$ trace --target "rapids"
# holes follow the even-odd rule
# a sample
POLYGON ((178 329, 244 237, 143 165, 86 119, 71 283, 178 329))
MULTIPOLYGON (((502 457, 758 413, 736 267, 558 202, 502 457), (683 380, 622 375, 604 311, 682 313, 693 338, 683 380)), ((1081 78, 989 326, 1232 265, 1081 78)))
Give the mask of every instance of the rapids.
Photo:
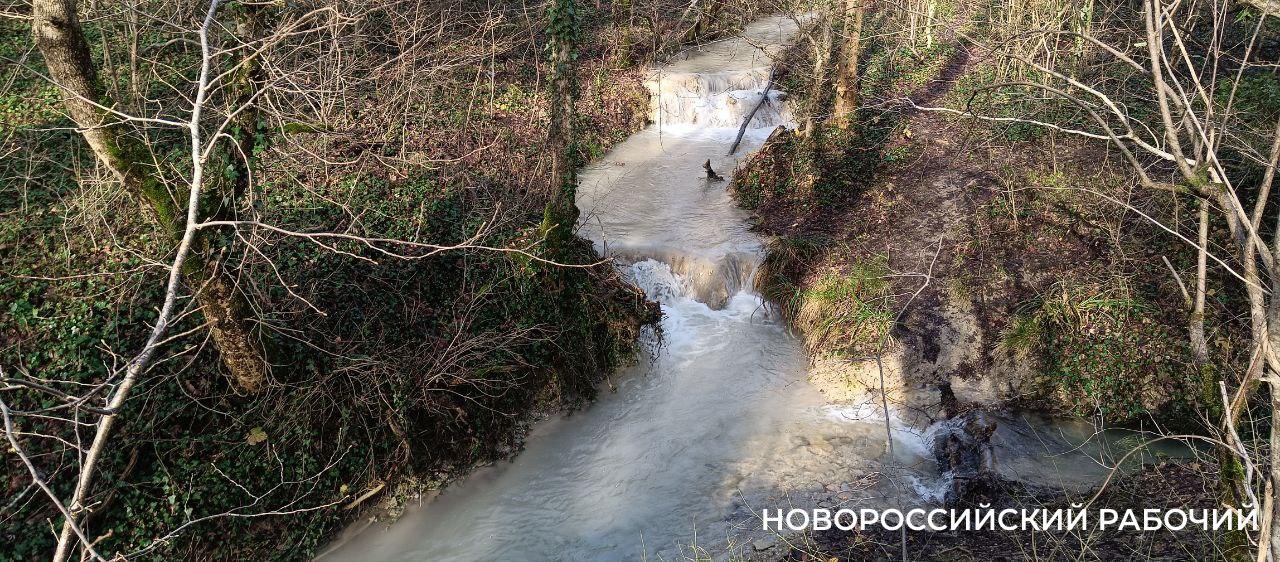
MULTIPOLYGON (((527 439, 527 448, 511 461, 483 468, 386 528, 368 528, 323 557, 327 560, 629 560, 719 559, 772 546, 777 539, 760 530, 760 509, 842 504, 853 508, 936 503, 944 484, 930 453, 929 430, 913 430, 893 420, 894 458, 886 453, 885 423, 878 410, 828 404, 806 381, 808 363, 802 347, 752 289, 752 277, 764 247, 726 191, 726 182, 707 182, 701 167, 706 159, 725 177, 778 125, 791 124, 784 92, 773 91, 751 124, 737 156, 725 156, 743 118, 759 100, 769 76, 772 54, 788 42, 798 25, 790 19, 773 16, 750 25, 741 36, 691 49, 651 76, 653 123, 581 173, 581 232, 617 261, 664 310, 659 351, 612 379, 617 388, 580 412, 539 424, 527 439)), ((1087 424, 1050 424, 1040 419, 1002 419, 994 441, 1000 471, 1025 480, 1084 486, 1096 482, 1107 470, 1073 446, 1093 434, 1087 424)))

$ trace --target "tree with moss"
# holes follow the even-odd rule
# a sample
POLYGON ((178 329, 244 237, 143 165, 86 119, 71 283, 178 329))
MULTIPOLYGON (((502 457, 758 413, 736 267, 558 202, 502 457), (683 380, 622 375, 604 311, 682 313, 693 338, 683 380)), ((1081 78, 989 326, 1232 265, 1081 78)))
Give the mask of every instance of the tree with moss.
MULTIPOLYGON (((172 193, 160 175, 157 151, 130 130, 129 124, 140 119, 112 109, 105 96, 79 17, 75 0, 36 0, 33 4, 32 27, 36 44, 43 55, 50 79, 60 86, 67 112, 102 165, 108 169, 126 191, 141 200, 159 226, 177 243, 182 243, 185 221, 210 216, 227 219, 234 205, 235 196, 246 189, 247 173, 241 172, 234 191, 212 197, 191 199, 213 209, 202 209, 199 203, 184 209, 182 193, 172 193)), ((189 259, 185 260, 181 272, 187 284, 193 288, 216 348, 232 379, 246 392, 260 391, 270 370, 260 340, 251 328, 250 306, 235 283, 233 272, 228 272, 213 231, 196 234, 189 259)), ((252 78, 246 77, 241 84, 245 109, 241 115, 252 116, 252 78)), ((202 147, 193 144, 191 157, 198 174, 203 174, 206 157, 199 152, 202 147)), ((196 116, 190 124, 175 124, 190 129, 194 139, 199 133, 198 107, 192 109, 196 116)), ((199 194, 200 185, 187 185, 187 194, 199 194)), ((192 177, 191 184, 202 183, 205 179, 192 177)), ((243 169, 243 159, 233 159, 243 169)), ((195 93, 207 96, 207 89, 195 93)))

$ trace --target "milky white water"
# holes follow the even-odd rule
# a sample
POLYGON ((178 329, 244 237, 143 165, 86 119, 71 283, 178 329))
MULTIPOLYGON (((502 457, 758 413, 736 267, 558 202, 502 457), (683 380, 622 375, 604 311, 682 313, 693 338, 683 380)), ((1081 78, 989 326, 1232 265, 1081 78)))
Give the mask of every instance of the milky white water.
MULTIPOLYGON (((791 120, 781 94, 776 92, 756 116, 736 157, 725 156, 743 118, 759 99, 769 75, 769 52, 785 43, 796 27, 788 18, 770 18, 751 25, 741 37, 693 49, 652 77, 654 124, 620 145, 582 173, 578 205, 583 213, 582 233, 619 261, 649 296, 663 304, 663 347, 613 379, 616 388, 582 411, 538 425, 515 460, 483 468, 386 529, 370 528, 323 558, 329 560, 663 560, 691 558, 702 549, 717 558, 765 547, 769 542, 757 519, 760 509, 839 503, 860 507, 936 502, 941 481, 927 448, 928 432, 894 429, 895 458, 886 458, 885 425, 875 411, 828 404, 805 380, 808 364, 801 347, 750 289, 752 274, 761 257, 762 241, 747 229, 746 215, 731 202, 724 182, 706 182, 700 165, 709 158, 716 170, 727 177, 742 156, 757 148, 773 127, 791 120)), ((1089 429, 1006 419, 994 438, 1000 469, 1010 476, 1059 484, 1094 482, 1106 469, 1069 450, 1089 429)))

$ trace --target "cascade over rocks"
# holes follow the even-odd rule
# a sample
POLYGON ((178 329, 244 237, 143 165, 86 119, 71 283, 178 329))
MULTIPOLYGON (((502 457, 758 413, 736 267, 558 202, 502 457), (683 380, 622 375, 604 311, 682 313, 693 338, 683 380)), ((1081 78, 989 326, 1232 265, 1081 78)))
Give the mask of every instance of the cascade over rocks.
MULTIPOLYGON (((651 119, 660 126, 690 125, 708 128, 738 127, 746 116, 760 101, 769 79, 769 67, 761 67, 720 72, 693 72, 655 73, 645 84, 651 92, 651 119)), ((753 117, 752 128, 766 128, 789 123, 790 116, 784 105, 785 93, 774 90, 768 92, 766 101, 753 117)))
POLYGON ((936 435, 932 444, 932 451, 940 472, 950 478, 950 488, 945 494, 945 502, 952 505, 980 488, 988 488, 996 480, 994 451, 991 440, 999 424, 994 415, 982 408, 965 408, 957 399, 949 384, 944 382, 939 387, 943 412, 948 419, 939 423, 941 429, 936 435))

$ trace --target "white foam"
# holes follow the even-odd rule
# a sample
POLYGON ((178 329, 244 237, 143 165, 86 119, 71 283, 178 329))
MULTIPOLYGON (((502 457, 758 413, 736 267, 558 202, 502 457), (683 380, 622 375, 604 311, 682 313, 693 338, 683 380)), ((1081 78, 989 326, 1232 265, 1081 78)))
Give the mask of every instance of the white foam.
POLYGON ((919 499, 926 502, 937 503, 944 501, 947 493, 951 488, 954 477, 948 473, 939 478, 924 478, 920 476, 912 474, 906 474, 905 476, 919 499))
POLYGON ((738 323, 766 318, 763 298, 744 289, 729 297, 723 308, 716 309, 695 298, 696 289, 687 278, 673 272, 669 264, 651 259, 647 259, 635 263, 625 268, 635 283, 652 299, 660 303, 664 314, 661 323, 664 342, 672 350, 681 351, 689 349, 718 349, 729 341, 721 336, 723 331, 738 323))
POLYGON ((645 83, 651 93, 651 120, 665 131, 692 132, 701 129, 724 129, 736 131, 748 115, 755 111, 747 130, 758 129, 771 130, 778 125, 793 125, 790 107, 783 92, 771 88, 765 96, 769 78, 767 67, 724 72, 691 72, 657 73, 645 83))
MULTIPOLYGON (((893 407, 889 407, 889 427, 895 443, 900 448, 902 453, 922 459, 932 458, 932 451, 935 439, 942 428, 942 423, 934 423, 922 430, 906 422, 893 407)), ((847 423, 885 422, 884 407, 875 400, 868 400, 858 404, 837 404, 827 405, 822 408, 825 419, 833 421, 847 423)))

